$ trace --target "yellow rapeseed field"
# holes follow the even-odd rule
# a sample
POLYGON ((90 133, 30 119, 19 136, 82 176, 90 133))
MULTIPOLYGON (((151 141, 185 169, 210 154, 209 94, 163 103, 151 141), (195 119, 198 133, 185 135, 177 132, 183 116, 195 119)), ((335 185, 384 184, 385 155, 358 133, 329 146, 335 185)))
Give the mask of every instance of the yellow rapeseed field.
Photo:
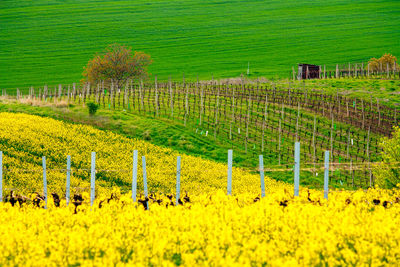
POLYGON ((322 198, 321 192, 302 190, 299 197, 292 197, 292 192, 287 192, 283 189, 278 189, 261 200, 254 203, 252 194, 241 194, 229 197, 220 191, 195 197, 182 206, 165 208, 165 199, 159 204, 150 201, 150 210, 145 210, 141 204, 133 204, 129 194, 123 195, 115 194, 119 200, 104 201, 99 209, 101 199, 97 199, 92 208, 85 204, 79 207, 76 215, 72 203, 66 208, 64 200, 59 208, 53 207, 50 200, 48 210, 27 204, 11 207, 10 203, 0 204, 0 265, 9 266, 23 265, 30 266, 110 266, 119 265, 156 266, 172 266, 176 264, 187 266, 335 266, 365 266, 397 265, 400 260, 400 191, 375 190, 351 192, 333 192, 328 202, 322 198))
MULTIPOLYGON (((65 190, 67 154, 71 156, 72 174, 71 187, 88 188, 90 181, 90 159, 92 151, 96 152, 96 186, 104 188, 118 186, 129 190, 132 180, 133 150, 138 150, 139 157, 138 180, 138 188, 143 188, 142 179, 141 156, 145 156, 149 187, 150 191, 167 193, 175 190, 176 168, 176 159, 179 154, 173 150, 153 145, 145 141, 130 139, 108 131, 102 131, 86 125, 66 123, 48 118, 24 114, 0 113, 0 151, 3 151, 4 159, 3 159, 6 188, 27 192, 42 191, 42 156, 46 156, 48 183, 49 191, 61 193, 65 190)), ((209 192, 218 189, 226 188, 227 166, 223 164, 182 154, 182 176, 181 181, 182 191, 187 191, 193 194, 209 192)), ((250 174, 238 168, 233 169, 233 192, 259 192, 260 182, 259 176, 250 174)), ((270 179, 266 179, 266 186, 270 189, 285 185, 270 179)))
MULTIPOLYGON (((0 266, 172 266, 176 265, 191 266, 366 266, 397 265, 400 260, 400 190, 370 189, 366 191, 332 191, 329 195, 329 200, 325 200, 321 191, 301 188, 299 197, 293 197, 293 186, 266 178, 267 193, 265 198, 259 199, 259 177, 240 169, 233 169, 233 196, 226 196, 226 165, 185 155, 182 156, 182 189, 188 192, 188 198, 182 198, 183 205, 174 206, 173 190, 175 185, 176 160, 177 152, 82 125, 73 125, 46 118, 20 114, 0 113, 0 149, 4 154, 4 179, 6 190, 14 188, 18 194, 34 199, 34 191, 42 192, 41 157, 46 155, 48 172, 49 192, 58 192, 61 197, 65 186, 65 164, 67 155, 71 155, 73 171, 72 186, 84 189, 67 205, 63 198, 58 208, 50 195, 47 209, 43 208, 43 201, 37 206, 31 199, 22 204, 16 203, 0 203, 0 266), (145 210, 143 195, 134 204, 129 191, 122 194, 119 188, 127 189, 131 184, 132 149, 139 149, 139 154, 147 156, 150 191, 158 192, 149 199, 149 210, 145 210), (97 182, 98 194, 93 206, 89 205, 88 185, 89 181, 88 171, 81 169, 90 169, 90 151, 97 151, 97 182), (83 202, 74 199, 81 194, 83 202)), ((142 174, 139 167, 139 179, 142 174)), ((139 184, 139 193, 143 185, 139 184)))

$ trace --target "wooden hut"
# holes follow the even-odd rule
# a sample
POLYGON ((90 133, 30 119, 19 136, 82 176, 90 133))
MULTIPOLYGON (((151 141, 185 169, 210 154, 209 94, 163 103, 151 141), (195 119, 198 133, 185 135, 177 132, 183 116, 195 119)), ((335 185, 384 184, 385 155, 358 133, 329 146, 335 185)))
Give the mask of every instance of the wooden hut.
POLYGON ((316 79, 320 78, 320 66, 316 65, 306 64, 299 64, 298 67, 298 79, 316 79))

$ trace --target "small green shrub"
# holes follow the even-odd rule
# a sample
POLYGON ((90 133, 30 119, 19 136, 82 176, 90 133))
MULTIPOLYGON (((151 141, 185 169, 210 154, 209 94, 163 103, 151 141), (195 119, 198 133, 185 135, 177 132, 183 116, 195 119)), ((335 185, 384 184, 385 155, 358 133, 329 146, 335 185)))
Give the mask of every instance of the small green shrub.
POLYGON ((144 131, 142 135, 143 135, 143 139, 147 141, 153 140, 152 139, 150 133, 151 135, 151 131, 149 130, 145 130, 147 131, 144 131))
POLYGON ((97 111, 99 107, 99 105, 93 102, 89 102, 85 105, 87 105, 89 112, 90 115, 94 115, 97 111))
POLYGON ((386 188, 392 188, 398 186, 400 183, 400 147, 400 127, 395 127, 394 132, 392 138, 383 138, 380 145, 383 149, 382 156, 382 163, 374 169, 375 180, 377 184, 381 187, 386 188))

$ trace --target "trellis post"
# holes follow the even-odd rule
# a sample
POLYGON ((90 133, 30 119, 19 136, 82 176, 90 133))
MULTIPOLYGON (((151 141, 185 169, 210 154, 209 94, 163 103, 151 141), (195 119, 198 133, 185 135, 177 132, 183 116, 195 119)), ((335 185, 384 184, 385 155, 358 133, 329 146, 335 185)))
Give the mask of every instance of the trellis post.
MULTIPOLYGON (((142 156, 142 161, 143 177, 144 190, 145 200, 148 196, 147 179, 146 164, 145 156, 142 156)), ((146 209, 149 210, 149 204, 147 200, 146 203, 146 209)))
POLYGON ((96 152, 92 152, 91 155, 91 182, 90 189, 91 187, 90 193, 90 197, 91 205, 92 207, 95 197, 95 166, 96 152))
POLYGON ((299 185, 300 167, 300 142, 295 142, 295 156, 294 175, 294 196, 299 196, 299 185))
POLYGON ((176 186, 176 206, 180 205, 179 204, 180 192, 180 184, 181 168, 181 158, 179 155, 177 158, 177 169, 176 186))
POLYGON ((264 173, 263 156, 264 155, 259 155, 259 162, 260 174, 261 190, 261 197, 265 197, 265 186, 264 173))
POLYGON ((329 185, 329 151, 325 151, 325 155, 324 170, 324 198, 327 199, 328 199, 329 185))
POLYGON ((45 203, 45 207, 43 208, 47 209, 47 185, 46 168, 46 158, 44 155, 42 158, 43 175, 43 190, 45 203))
POLYGON ((227 195, 231 195, 232 191, 232 164, 233 154, 233 150, 228 150, 228 169, 227 186, 227 195))
POLYGON ((137 184, 137 173, 138 155, 138 151, 136 150, 134 150, 133 155, 133 160, 132 177, 132 198, 133 202, 136 202, 136 198, 137 184))
POLYGON ((67 157, 67 168, 66 173, 67 171, 66 184, 66 205, 68 206, 70 199, 70 181, 71 165, 71 157, 69 154, 67 157))

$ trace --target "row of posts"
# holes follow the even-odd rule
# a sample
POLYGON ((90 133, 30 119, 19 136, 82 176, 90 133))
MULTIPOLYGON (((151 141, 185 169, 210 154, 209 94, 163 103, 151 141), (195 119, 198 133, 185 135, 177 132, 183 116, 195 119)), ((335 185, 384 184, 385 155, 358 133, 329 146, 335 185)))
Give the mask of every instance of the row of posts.
MULTIPOLYGON (((294 178, 294 196, 299 196, 300 174, 300 143, 296 141, 295 146, 294 178)), ((96 153, 92 151, 91 156, 90 189, 90 204, 93 205, 95 198, 96 153)), ((132 198, 133 202, 136 202, 137 189, 137 185, 138 151, 134 149, 133 156, 132 181, 132 198)), ((233 156, 233 150, 228 150, 228 161, 227 184, 227 195, 232 195, 232 178, 233 156)), ((325 151, 324 176, 324 198, 328 200, 329 182, 329 151, 325 151)), ((181 157, 177 156, 177 161, 176 188, 176 198, 175 203, 177 206, 180 196, 181 163, 181 157)), ((71 157, 67 155, 66 200, 68 206, 70 199, 70 187, 71 165, 71 157)), ((266 193, 265 187, 263 155, 259 155, 259 163, 261 191, 261 197, 265 197, 266 193)), ((46 157, 42 156, 43 180, 43 189, 45 205, 47 209, 47 201, 48 197, 47 188, 46 163, 46 157)), ((146 199, 148 196, 146 161, 145 156, 142 156, 143 183, 144 187, 144 195, 146 199)), ((3 202, 3 168, 2 161, 3 155, 0 150, 0 202, 3 202)), ((147 209, 149 209, 148 202, 147 200, 147 209)))

